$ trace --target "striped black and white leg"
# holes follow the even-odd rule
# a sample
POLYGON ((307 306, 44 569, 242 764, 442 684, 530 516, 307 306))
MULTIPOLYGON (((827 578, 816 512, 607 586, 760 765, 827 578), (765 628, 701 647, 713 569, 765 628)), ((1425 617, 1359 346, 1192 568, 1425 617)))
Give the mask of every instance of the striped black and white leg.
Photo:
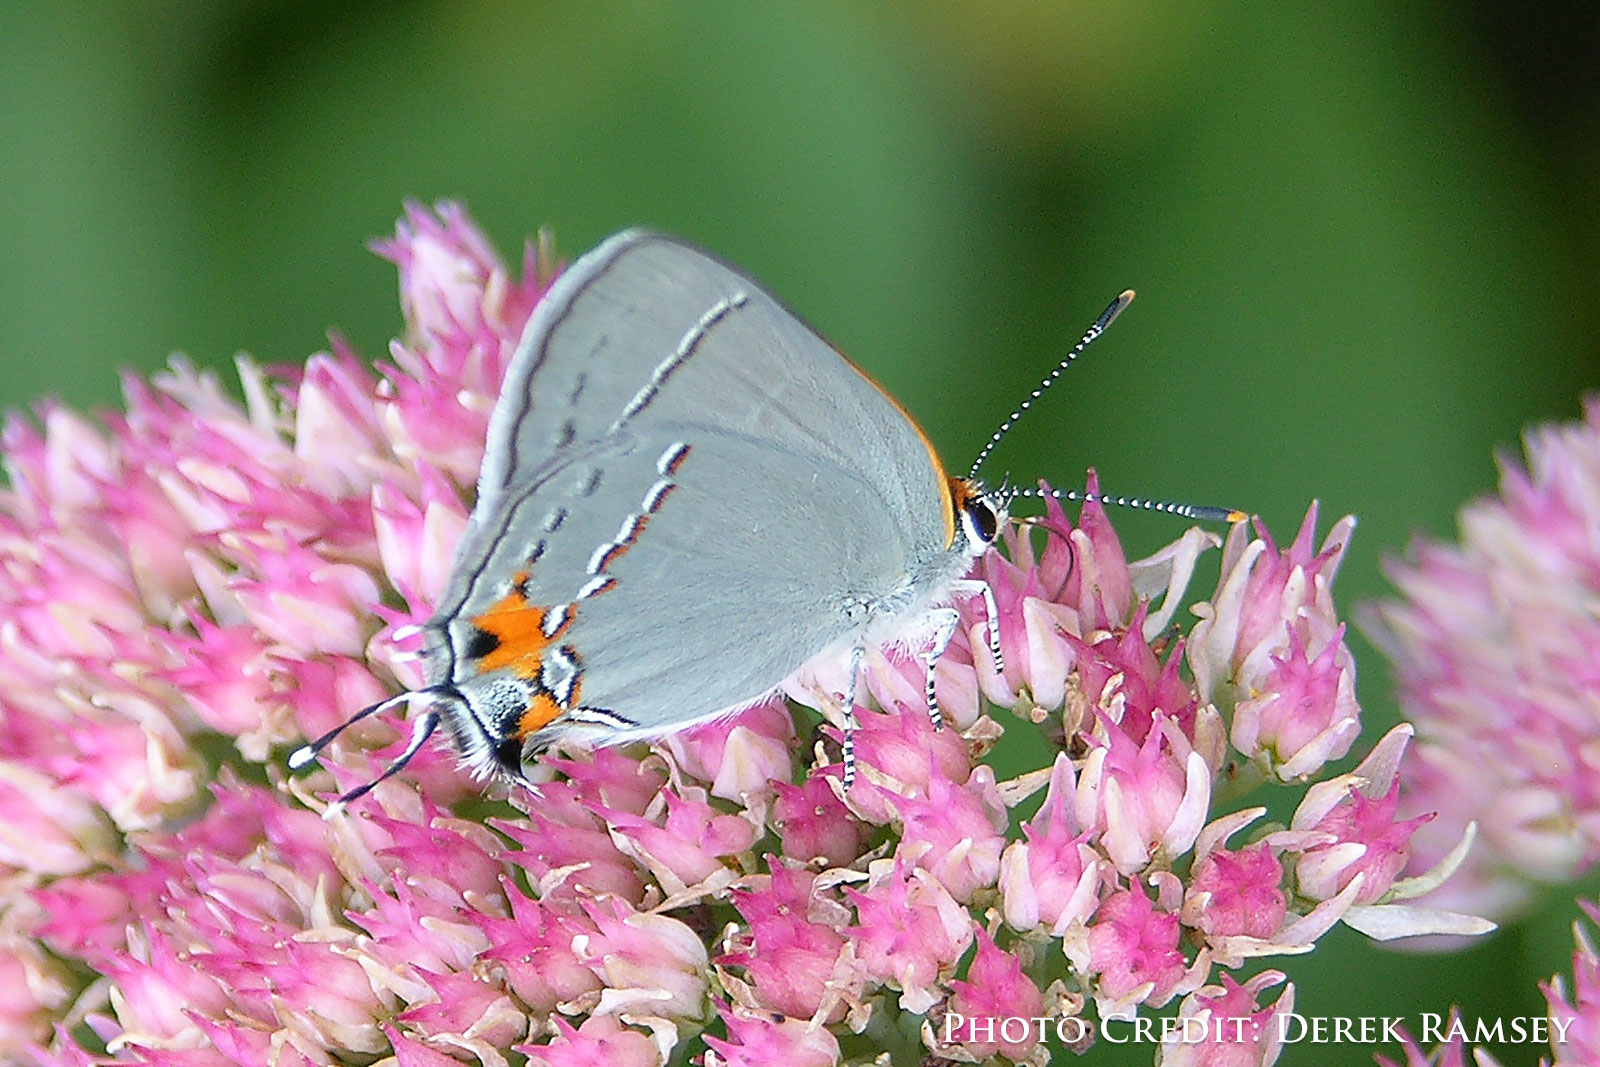
MULTIPOLYGON (((935 671, 938 662, 946 650, 960 622, 959 612, 954 607, 937 610, 933 613, 937 620, 934 642, 928 655, 925 685, 925 695, 930 719, 936 730, 943 727, 943 715, 937 700, 935 684, 935 671)), ((1004 674, 1004 661, 999 639, 998 608, 992 591, 987 583, 979 580, 963 580, 955 583, 952 589, 954 595, 982 596, 985 609, 989 651, 996 674, 1004 674)))
POLYGON ((960 623, 960 613, 954 608, 937 609, 931 613, 936 620, 933 643, 926 658, 925 697, 929 718, 935 731, 943 728, 943 716, 937 700, 935 681, 935 672, 937 664, 944 654, 960 623))
POLYGON ((952 593, 956 596, 981 596, 985 607, 988 646, 994 670, 998 674, 1004 674, 1004 661, 1000 640, 998 607, 992 590, 986 582, 975 579, 964 579, 953 584, 952 593))
POLYGON ((858 680, 866 647, 859 644, 852 649, 846 690, 843 703, 844 717, 844 726, 842 743, 843 787, 848 792, 856 777, 856 767, 854 747, 854 734, 860 727, 855 711, 858 680))

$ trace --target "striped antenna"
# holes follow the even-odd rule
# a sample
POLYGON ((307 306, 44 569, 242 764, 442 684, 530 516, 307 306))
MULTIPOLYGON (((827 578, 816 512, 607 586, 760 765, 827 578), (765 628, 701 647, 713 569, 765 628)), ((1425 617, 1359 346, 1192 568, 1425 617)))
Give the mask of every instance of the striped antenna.
POLYGON ((1100 335, 1131 302, 1135 295, 1132 289, 1123 292, 1101 313, 1074 348, 1067 354, 1020 405, 1011 414, 995 432, 984 446, 969 470, 968 478, 976 478, 979 470, 995 446, 1043 394, 1096 338, 1100 335))
POLYGON ((383 713, 394 707, 407 703, 415 694, 407 691, 370 705, 357 712, 342 723, 315 740, 298 748, 288 757, 287 764, 290 770, 299 770, 310 763, 348 728, 361 721, 374 715, 383 713))
POLYGON ((352 802, 365 795, 403 769, 420 750, 439 725, 439 715, 431 708, 414 723, 412 736, 403 752, 377 777, 341 795, 324 810, 323 819, 333 819, 352 802))
POLYGON ((1007 491, 1005 498, 1007 504, 1015 498, 1030 498, 1041 499, 1048 495, 1060 501, 1096 502, 1102 504, 1165 513, 1197 521, 1237 523, 1249 519, 1249 514, 1238 509, 1155 501, 1146 499, 1062 490, 1052 490, 1048 493, 1036 488, 1015 488, 1007 491))
POLYGON ((460 695, 449 685, 437 685, 414 691, 406 691, 363 708, 341 724, 315 740, 295 750, 288 758, 287 765, 292 770, 298 770, 308 765, 347 729, 356 723, 416 699, 429 700, 428 710, 414 722, 411 738, 406 747, 378 777, 339 796, 324 812, 323 818, 333 818, 351 802, 363 796, 401 770, 418 753, 440 724, 441 720, 433 705, 439 702, 462 701, 460 695))

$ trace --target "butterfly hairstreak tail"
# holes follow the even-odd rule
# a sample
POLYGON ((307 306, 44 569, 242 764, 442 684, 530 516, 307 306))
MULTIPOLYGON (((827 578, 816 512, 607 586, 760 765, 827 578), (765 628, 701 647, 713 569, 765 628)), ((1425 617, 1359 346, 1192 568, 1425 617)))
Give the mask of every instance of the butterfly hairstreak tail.
MULTIPOLYGON (((925 435, 893 399, 751 278, 690 245, 656 233, 626 230, 570 265, 535 308, 510 364, 489 427, 476 500, 435 613, 421 629, 426 685, 357 712, 346 724, 293 753, 290 767, 305 766, 349 724, 414 700, 425 705, 405 751, 376 779, 339 798, 346 804, 400 769, 442 724, 468 767, 480 775, 520 778, 527 763, 559 741, 603 745, 656 736, 732 714, 768 698, 798 669, 818 655, 849 655, 849 680, 841 697, 843 785, 854 781, 855 685, 866 645, 907 640, 925 649, 928 713, 940 724, 932 672, 960 622, 953 600, 977 596, 985 605, 988 653, 1002 669, 993 593, 966 574, 998 538, 1012 500, 1038 491, 986 488, 976 475, 995 444, 1133 298, 1130 290, 1111 303, 1070 353, 994 433, 965 477, 949 475, 925 435)), ((1100 499, 1205 520, 1238 520, 1239 512, 1116 498, 1100 499)))

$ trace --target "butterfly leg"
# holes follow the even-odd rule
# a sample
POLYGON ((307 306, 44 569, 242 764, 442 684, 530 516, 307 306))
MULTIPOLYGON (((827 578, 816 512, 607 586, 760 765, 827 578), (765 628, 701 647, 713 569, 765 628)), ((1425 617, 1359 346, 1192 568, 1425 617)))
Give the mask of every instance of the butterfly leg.
POLYGON ((960 623, 960 614, 954 607, 934 610, 930 615, 937 620, 933 644, 926 658, 925 695, 929 718, 935 730, 943 729, 943 715, 938 703, 935 686, 935 669, 953 637, 960 623))
POLYGON ((844 727, 842 743, 843 787, 847 792, 855 781, 856 769, 854 746, 854 734, 860 728, 855 711, 858 680, 866 647, 858 643, 851 651, 850 666, 846 690, 843 703, 844 717, 844 727))
MULTIPOLYGON (((932 614, 937 620, 933 645, 928 655, 925 688, 926 701, 930 719, 936 730, 943 727, 943 714, 938 704, 935 688, 935 669, 959 626, 960 618, 958 610, 952 607, 937 610, 932 614)), ((996 673, 1003 673, 1003 658, 999 640, 998 609, 992 591, 987 583, 977 580, 964 580, 955 583, 951 591, 957 595, 981 595, 985 606, 989 650, 996 673)))
MULTIPOLYGON (((954 582, 951 588, 952 596, 981 596, 984 604, 986 620, 987 641, 993 667, 997 674, 1004 674, 1004 660, 1000 642, 999 611, 993 592, 988 583, 977 579, 967 579, 954 582)), ((936 646, 938 653, 942 654, 945 645, 940 644, 936 646)))

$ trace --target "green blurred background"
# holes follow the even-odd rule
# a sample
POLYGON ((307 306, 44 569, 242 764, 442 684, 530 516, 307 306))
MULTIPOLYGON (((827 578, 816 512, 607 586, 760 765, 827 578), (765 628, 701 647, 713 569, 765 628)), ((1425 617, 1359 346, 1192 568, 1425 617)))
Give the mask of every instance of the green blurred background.
MULTIPOLYGON (((1383 591, 1378 562, 1417 532, 1449 533, 1458 503, 1494 484, 1493 456, 1533 420, 1572 417, 1600 371, 1595 325, 1600 19, 1593 4, 1192 2, 636 3, 293 2, 29 4, 0 0, 0 401, 13 408, 52 395, 79 406, 116 403, 115 367, 156 368, 174 349, 226 370, 238 349, 270 362, 303 360, 334 327, 375 357, 399 327, 393 270, 364 244, 391 231, 404 197, 461 199, 509 258, 543 224, 570 257, 621 226, 643 222, 682 234, 746 266, 889 386, 957 468, 1121 287, 1141 290, 1134 308, 999 452, 990 472, 1074 484, 1092 462, 1111 491, 1251 507, 1287 537, 1311 497, 1362 520, 1340 590, 1346 606, 1383 591)), ((1573 889, 1562 889, 1538 917, 1459 957, 1398 956, 1336 933, 1312 956, 1286 960, 1304 1014, 1538 1013, 1536 983, 1568 965, 1573 889)), ((1396 716, 1381 663, 1360 643, 1363 701, 1377 730, 1396 716)), ((1174 537, 1172 520, 1131 514, 1118 520, 1136 549, 1174 537)), ((1370 1063, 1367 1048, 1300 1046, 1283 1063, 1370 1063)), ((1539 1049, 1498 1049, 1505 1064, 1533 1063, 1539 1049)), ((1090 1062, 1120 1062, 1104 1045, 1090 1062)))

